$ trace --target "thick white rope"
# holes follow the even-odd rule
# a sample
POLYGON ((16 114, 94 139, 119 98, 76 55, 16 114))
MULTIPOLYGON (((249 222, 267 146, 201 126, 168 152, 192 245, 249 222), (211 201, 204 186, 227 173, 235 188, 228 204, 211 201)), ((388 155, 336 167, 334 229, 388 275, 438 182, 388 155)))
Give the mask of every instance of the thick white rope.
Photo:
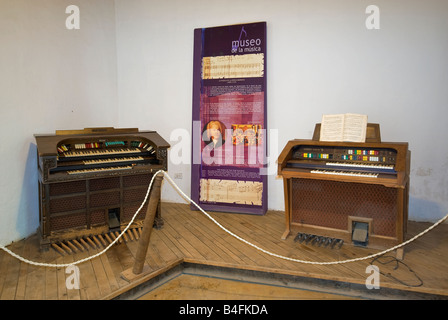
POLYGON ((182 196, 193 204, 204 214, 217 225, 226 232, 237 239, 258 250, 274 257, 305 264, 322 265, 326 265, 341 264, 359 261, 368 259, 376 257, 400 248, 406 245, 420 237, 434 228, 448 218, 448 214, 433 225, 428 228, 419 234, 408 240, 398 245, 391 248, 378 253, 363 257, 345 260, 341 261, 323 262, 319 262, 313 261, 303 260, 287 257, 270 252, 244 239, 233 233, 224 227, 213 218, 206 212, 197 204, 186 195, 174 182, 168 174, 164 174, 168 180, 173 186, 182 196))
POLYGON ((97 257, 104 253, 118 241, 121 237, 129 228, 140 211, 143 207, 150 193, 154 178, 161 173, 165 176, 170 183, 180 194, 183 198, 195 206, 213 222, 224 231, 235 238, 254 248, 271 256, 282 259, 304 264, 321 265, 326 265, 343 264, 370 259, 382 255, 400 248, 414 241, 436 227, 448 218, 448 214, 428 228, 410 239, 389 249, 367 256, 339 261, 322 262, 303 260, 284 256, 270 252, 244 239, 230 231, 223 226, 212 217, 197 204, 180 189, 168 174, 168 173, 162 170, 158 170, 153 176, 149 185, 145 198, 127 226, 104 250, 96 254, 74 262, 65 264, 50 264, 31 261, 18 255, 1 245, 0 248, 21 261, 33 265, 45 267, 53 267, 57 268, 66 267, 82 263, 97 257))

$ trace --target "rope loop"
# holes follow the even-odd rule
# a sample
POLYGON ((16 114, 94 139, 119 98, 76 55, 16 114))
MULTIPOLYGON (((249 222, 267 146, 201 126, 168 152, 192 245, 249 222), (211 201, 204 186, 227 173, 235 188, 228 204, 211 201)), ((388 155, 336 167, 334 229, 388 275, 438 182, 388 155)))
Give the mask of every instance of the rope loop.
POLYGON ((129 223, 117 237, 104 249, 99 253, 71 263, 61 264, 54 264, 35 262, 22 257, 1 245, 0 248, 21 261, 35 266, 61 268, 79 264, 95 258, 103 254, 111 248, 129 228, 146 202, 151 190, 154 179, 158 174, 163 174, 167 179, 175 190, 188 202, 189 202, 199 209, 199 210, 220 228, 233 237, 254 248, 268 255, 278 258, 298 263, 316 265, 332 265, 350 263, 375 258, 405 246, 422 236, 436 227, 448 218, 448 214, 432 225, 425 230, 408 240, 393 247, 377 253, 362 257, 338 261, 321 262, 297 259, 276 254, 262 248, 246 240, 235 234, 223 226, 206 212, 180 189, 167 172, 163 170, 158 170, 153 176, 148 187, 144 200, 133 216, 129 223))

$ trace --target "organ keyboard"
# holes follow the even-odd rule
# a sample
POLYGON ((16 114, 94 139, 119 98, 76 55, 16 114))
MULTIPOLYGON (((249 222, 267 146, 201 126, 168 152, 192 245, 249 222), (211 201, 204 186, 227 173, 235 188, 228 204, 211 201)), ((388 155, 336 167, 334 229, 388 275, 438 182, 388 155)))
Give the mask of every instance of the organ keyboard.
POLYGON ((340 238, 349 242, 353 226, 352 222, 360 220, 369 222, 369 245, 383 247, 387 244, 396 244, 403 241, 406 230, 410 164, 410 153, 407 142, 389 142, 371 141, 362 143, 318 141, 315 134, 314 140, 296 139, 288 142, 278 158, 278 176, 283 176, 286 220, 286 229, 282 238, 285 239, 291 231, 291 227, 298 228, 303 232, 315 232, 340 238))
POLYGON ((166 169, 166 150, 169 145, 155 131, 140 132, 136 129, 92 128, 82 130, 68 131, 59 131, 54 135, 35 135, 39 154, 39 172, 43 181, 47 183, 51 182, 71 180, 76 173, 76 179, 80 179, 79 175, 86 174, 82 178, 100 177, 103 170, 106 175, 117 174, 132 174, 154 172, 160 169, 166 169))
MULTIPOLYGON (((119 228, 126 225, 142 202, 153 174, 159 170, 167 170, 167 150, 170 146, 156 131, 140 131, 135 128, 124 129, 108 128, 88 128, 81 130, 62 130, 50 135, 35 135, 38 155, 40 224, 41 242, 42 246, 47 246, 56 241, 60 241, 86 234, 97 234, 108 232, 113 227, 118 227, 110 221, 119 221, 119 228)), ((146 210, 144 207, 135 222, 136 226, 143 221, 146 210)), ((157 227, 163 224, 159 209, 156 219, 157 227)))
POLYGON ((279 173, 285 177, 300 176, 312 179, 322 179, 322 175, 334 176, 332 178, 328 177, 328 179, 343 179, 343 176, 348 177, 361 178, 358 180, 348 180, 346 181, 365 183, 375 183, 391 187, 399 187, 405 185, 405 179, 408 178, 405 171, 406 163, 407 143, 365 143, 361 144, 336 142, 323 142, 311 140, 295 140, 288 142, 286 147, 288 154, 281 155, 281 165, 279 161, 279 173), (375 182, 368 180, 363 180, 362 178, 376 178, 375 182), (319 174, 319 176, 314 176, 314 174, 319 174))

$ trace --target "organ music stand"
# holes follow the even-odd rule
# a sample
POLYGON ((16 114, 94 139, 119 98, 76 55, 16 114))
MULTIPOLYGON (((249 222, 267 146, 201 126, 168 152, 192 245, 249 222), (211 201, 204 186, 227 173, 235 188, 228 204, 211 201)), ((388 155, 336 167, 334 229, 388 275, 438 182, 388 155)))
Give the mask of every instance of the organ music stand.
MULTIPOLYGON (((366 141, 364 142, 369 142, 373 143, 373 142, 377 143, 381 143, 380 128, 379 124, 375 123, 368 123, 367 126, 366 137, 366 141)), ((313 135, 312 140, 316 141, 320 141, 320 137, 321 123, 316 123, 315 128, 313 135)))

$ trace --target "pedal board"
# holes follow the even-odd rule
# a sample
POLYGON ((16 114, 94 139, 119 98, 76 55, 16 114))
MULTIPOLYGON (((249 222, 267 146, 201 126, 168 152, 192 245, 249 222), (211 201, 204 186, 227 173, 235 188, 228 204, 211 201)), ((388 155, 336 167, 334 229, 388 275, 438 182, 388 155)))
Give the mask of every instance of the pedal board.
MULTIPOLYGON (((109 245, 119 236, 120 232, 118 231, 110 231, 110 232, 102 234, 91 235, 69 240, 54 242, 50 246, 62 255, 72 254, 85 251, 91 249, 96 249, 101 250, 109 245)), ((138 227, 134 228, 129 228, 115 244, 126 243, 132 241, 137 241, 140 237, 142 233, 142 227, 138 227)))
POLYGON ((328 247, 332 249, 337 249, 341 248, 345 240, 336 238, 322 236, 318 235, 303 233, 299 232, 294 239, 294 242, 305 243, 303 244, 309 245, 309 244, 320 247, 324 247, 326 248, 328 247))

